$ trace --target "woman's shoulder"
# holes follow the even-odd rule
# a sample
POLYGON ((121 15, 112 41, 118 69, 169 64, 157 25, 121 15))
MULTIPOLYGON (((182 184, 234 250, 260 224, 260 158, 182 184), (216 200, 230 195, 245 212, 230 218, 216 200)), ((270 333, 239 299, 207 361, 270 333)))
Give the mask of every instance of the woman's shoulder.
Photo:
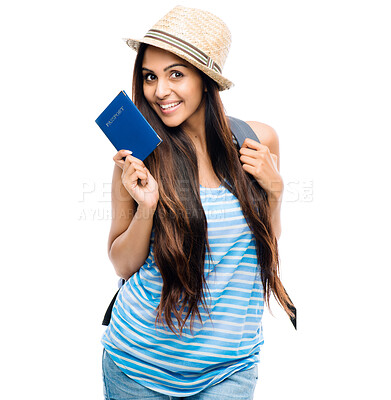
POLYGON ((257 136, 261 144, 266 145, 273 154, 276 150, 277 152, 279 148, 279 140, 278 135, 274 128, 264 123, 256 121, 245 121, 253 130, 257 136))
POLYGON ((268 143, 271 143, 277 140, 278 142, 278 136, 274 128, 271 127, 271 126, 261 122, 257 121, 246 121, 246 122, 253 130, 262 144, 268 145, 268 143))

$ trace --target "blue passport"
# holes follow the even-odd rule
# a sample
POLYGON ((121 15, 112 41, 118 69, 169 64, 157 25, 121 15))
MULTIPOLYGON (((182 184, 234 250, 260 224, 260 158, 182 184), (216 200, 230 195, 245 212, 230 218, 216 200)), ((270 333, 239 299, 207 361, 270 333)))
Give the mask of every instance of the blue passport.
POLYGON ((158 134, 154 130, 124 91, 121 91, 100 115, 95 121, 100 128, 116 149, 117 151, 124 149, 132 151, 132 156, 144 161, 147 156, 153 152, 162 141, 158 134))

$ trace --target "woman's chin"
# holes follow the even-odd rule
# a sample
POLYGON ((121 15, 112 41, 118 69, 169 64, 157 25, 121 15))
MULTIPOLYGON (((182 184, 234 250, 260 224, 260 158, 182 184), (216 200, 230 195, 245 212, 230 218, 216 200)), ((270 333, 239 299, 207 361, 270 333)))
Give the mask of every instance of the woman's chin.
POLYGON ((160 118, 164 124, 165 125, 168 127, 173 128, 179 126, 183 121, 178 120, 180 119, 172 118, 165 118, 164 116, 160 116, 160 118))

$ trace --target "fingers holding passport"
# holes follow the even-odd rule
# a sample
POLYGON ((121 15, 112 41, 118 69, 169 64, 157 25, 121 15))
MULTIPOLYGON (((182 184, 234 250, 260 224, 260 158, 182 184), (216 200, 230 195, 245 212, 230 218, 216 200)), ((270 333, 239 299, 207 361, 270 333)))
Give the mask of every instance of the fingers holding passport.
POLYGON ((132 154, 132 152, 128 150, 119 150, 115 155, 113 158, 114 161, 116 165, 122 169, 123 169, 125 162, 124 158, 128 157, 127 156, 132 154))
POLYGON ((155 208, 159 197, 157 183, 141 160, 129 154, 130 152, 125 150, 121 150, 112 158, 115 162, 122 170, 122 183, 129 193, 139 205, 143 205, 149 208, 155 208), (126 157, 124 162, 121 158, 126 157))
POLYGON ((134 188, 138 183, 140 179, 142 187, 146 185, 148 179, 148 175, 146 171, 146 167, 144 165, 140 160, 135 158, 131 156, 127 156, 125 161, 122 175, 124 180, 128 183, 129 182, 134 188))

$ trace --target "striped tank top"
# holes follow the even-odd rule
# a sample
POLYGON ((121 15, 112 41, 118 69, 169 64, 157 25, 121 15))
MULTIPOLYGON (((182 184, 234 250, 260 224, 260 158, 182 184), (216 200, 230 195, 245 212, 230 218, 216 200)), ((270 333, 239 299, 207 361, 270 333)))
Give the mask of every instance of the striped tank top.
POLYGON ((206 253, 204 273, 208 287, 204 294, 210 317, 203 306, 199 306, 202 322, 195 316, 192 333, 187 319, 181 338, 159 322, 155 327, 156 309, 159 304, 163 281, 159 270, 154 261, 153 245, 154 231, 152 230, 149 256, 142 267, 126 281, 119 292, 113 308, 111 320, 102 337, 102 344, 117 366, 132 379, 150 389, 169 396, 186 397, 196 394, 208 387, 216 384, 238 371, 254 368, 260 359, 260 351, 263 344, 262 317, 264 306, 264 293, 256 254, 255 239, 242 213, 239 201, 228 189, 221 185, 217 188, 206 188, 200 185, 200 196, 207 220, 208 236, 211 254, 206 253))

